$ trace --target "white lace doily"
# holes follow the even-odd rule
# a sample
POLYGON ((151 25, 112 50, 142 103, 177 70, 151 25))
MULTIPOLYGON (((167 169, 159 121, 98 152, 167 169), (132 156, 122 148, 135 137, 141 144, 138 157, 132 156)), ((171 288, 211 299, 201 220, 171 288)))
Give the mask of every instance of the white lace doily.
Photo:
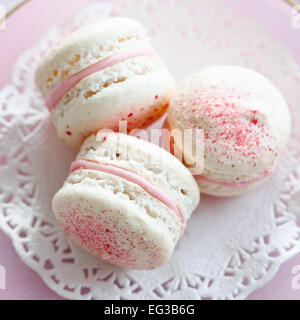
POLYGON ((299 94, 300 90, 300 70, 286 50, 270 38, 257 23, 237 16, 217 0, 162 1, 154 0, 133 1, 112 0, 86 9, 71 24, 51 30, 38 45, 22 55, 17 62, 12 72, 11 82, 0 91, 0 226, 11 238, 18 253, 25 263, 41 275, 46 284, 62 296, 77 299, 242 299, 272 278, 282 263, 300 251, 300 229, 292 212, 299 213, 300 200, 300 135, 297 130, 300 126, 299 94), (179 243, 171 260, 165 267, 152 271, 123 270, 104 263, 84 252, 69 242, 58 228, 50 207, 51 199, 66 177, 70 164, 76 153, 58 141, 47 110, 34 87, 33 78, 35 67, 42 53, 62 36, 76 26, 112 15, 121 15, 136 18, 144 23, 150 32, 155 44, 179 82, 192 72, 204 66, 215 64, 239 64, 256 69, 266 75, 281 89, 291 108, 294 130, 287 150, 283 156, 277 171, 264 186, 255 191, 243 196, 227 199, 202 196, 201 204, 189 222, 186 232, 179 243))

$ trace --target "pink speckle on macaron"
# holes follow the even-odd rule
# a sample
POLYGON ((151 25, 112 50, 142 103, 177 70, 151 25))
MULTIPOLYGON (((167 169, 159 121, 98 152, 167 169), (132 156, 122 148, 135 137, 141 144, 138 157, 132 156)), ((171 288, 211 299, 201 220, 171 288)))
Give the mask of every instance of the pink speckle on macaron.
MULTIPOLYGON (((237 188, 241 188, 241 183, 257 182, 259 177, 265 181, 266 173, 271 174, 279 154, 287 143, 290 131, 290 117, 287 105, 278 89, 267 79, 255 71, 236 66, 213 66, 201 70, 193 75, 182 84, 170 102, 168 121, 170 128, 188 129, 195 128, 203 130, 204 136, 204 170, 202 174, 206 184, 210 181, 223 186, 230 185, 234 194, 239 194, 237 188), (239 181, 236 188, 231 184, 235 181, 239 181)), ((218 195, 223 194, 224 188, 216 188, 212 191, 207 193, 218 195)), ((200 188, 206 192, 206 186, 201 183, 200 188)), ((214 189, 209 185, 208 190, 214 189)))
POLYGON ((137 268, 141 267, 136 264, 137 258, 136 254, 141 250, 147 251, 148 258, 155 259, 152 262, 147 261, 149 269, 154 268, 157 248, 155 244, 148 238, 144 239, 144 234, 131 229, 127 222, 122 223, 122 213, 105 210, 98 212, 93 208, 88 208, 78 205, 74 208, 70 205, 65 209, 60 211, 58 215, 60 223, 65 233, 74 241, 82 246, 86 250, 93 253, 98 257, 110 263, 126 267, 137 268))

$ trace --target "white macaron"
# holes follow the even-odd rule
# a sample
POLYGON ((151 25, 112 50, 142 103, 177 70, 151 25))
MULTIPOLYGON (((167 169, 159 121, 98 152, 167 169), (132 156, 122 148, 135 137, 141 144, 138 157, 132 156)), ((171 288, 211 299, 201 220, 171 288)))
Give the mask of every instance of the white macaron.
POLYGON ((197 184, 188 169, 179 161, 169 153, 155 145, 132 136, 116 133, 106 133, 99 135, 93 135, 84 142, 76 160, 72 163, 71 172, 64 185, 56 194, 52 203, 54 212, 61 227, 68 237, 85 250, 108 262, 122 267, 140 269, 152 269, 161 266, 167 262, 171 256, 177 242, 185 228, 187 221, 199 202, 199 193, 197 184))
POLYGON ((137 21, 127 18, 116 17, 83 27, 64 39, 43 57, 37 68, 35 77, 36 85, 46 99, 46 104, 50 111, 60 139, 73 146, 80 146, 86 137, 100 129, 104 128, 118 130, 120 120, 127 121, 129 131, 135 128, 143 128, 157 119, 166 111, 170 97, 175 85, 174 81, 162 60, 154 50, 143 26, 137 21))
POLYGON ((247 192, 261 185, 275 169, 280 154, 286 145, 290 134, 291 121, 288 107, 279 90, 267 79, 262 75, 252 70, 237 66, 213 66, 201 70, 190 77, 180 86, 170 102, 167 125, 171 130, 176 128, 181 130, 195 128, 203 130, 204 138, 204 171, 195 177, 202 192, 219 196, 231 196, 247 192))

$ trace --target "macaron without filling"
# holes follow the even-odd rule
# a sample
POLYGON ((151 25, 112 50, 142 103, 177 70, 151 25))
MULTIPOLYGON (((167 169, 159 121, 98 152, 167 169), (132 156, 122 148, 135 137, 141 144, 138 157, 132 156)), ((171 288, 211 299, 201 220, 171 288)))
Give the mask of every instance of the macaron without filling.
POLYGON ((144 28, 139 22, 131 19, 118 17, 109 19, 81 28, 63 40, 43 57, 37 68, 35 77, 36 85, 46 100, 46 104, 51 112, 59 138, 71 145, 80 146, 84 139, 97 130, 105 128, 118 130, 119 120, 128 120, 128 130, 135 128, 143 128, 157 119, 166 111, 175 84, 162 60, 156 53, 152 46, 144 28))
POLYGON ((175 246, 182 233, 191 214, 199 203, 199 193, 197 185, 190 172, 174 157, 169 153, 155 145, 138 138, 118 133, 105 133, 101 137, 93 135, 86 140, 82 146, 77 158, 71 165, 71 172, 64 185, 57 193, 53 199, 53 209, 59 223, 66 235, 78 245, 89 252, 106 261, 122 267, 138 269, 152 269, 161 266, 167 262, 171 256, 175 246))
POLYGON ((267 79, 262 75, 252 70, 237 66, 213 66, 201 70, 190 77, 179 87, 176 93, 172 98, 168 112, 167 125, 169 129, 178 128, 182 130, 189 128, 198 128, 203 130, 204 136, 204 170, 202 174, 195 177, 202 193, 221 196, 229 196, 241 194, 254 189, 263 183, 275 169, 280 154, 286 145, 290 134, 291 121, 288 106, 278 89, 267 79))

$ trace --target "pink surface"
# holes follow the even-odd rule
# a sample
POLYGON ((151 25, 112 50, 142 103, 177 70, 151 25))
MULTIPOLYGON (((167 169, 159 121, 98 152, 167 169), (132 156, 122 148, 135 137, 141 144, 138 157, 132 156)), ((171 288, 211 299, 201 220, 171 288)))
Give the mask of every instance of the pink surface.
MULTIPOLYGON (((32 0, 8 19, 6 30, 0 30, 1 58, 0 88, 8 81, 11 68, 20 53, 34 45, 38 38, 54 24, 58 24, 64 21, 82 6, 92 1, 90 0, 47 0, 43 1, 37 0, 32 0)), ((0 230, 0 264, 6 268, 7 277, 6 286, 7 290, 0 290, 0 299, 62 299, 45 285, 38 274, 33 271, 23 263, 16 253, 9 239, 0 230)), ((297 62, 300 64, 300 30, 292 30, 291 23, 292 14, 290 8, 279 0, 254 0, 250 1, 242 0, 223 0, 229 5, 240 12, 255 18, 259 22, 263 24, 287 46, 294 55, 297 62), (270 3, 277 4, 271 7, 270 3)), ((292 288, 292 282, 293 278, 292 269, 295 265, 300 265, 300 254, 295 257, 283 265, 273 280, 266 285, 249 296, 249 299, 289 299, 300 300, 300 289, 296 290, 292 288)))
POLYGON ((151 56, 155 55, 155 51, 150 48, 135 48, 133 49, 127 49, 127 50, 106 58, 84 69, 68 78, 64 80, 60 83, 51 91, 46 100, 46 105, 50 111, 52 110, 63 96, 77 84, 82 80, 87 77, 106 68, 110 67, 123 61, 141 56, 151 56))

